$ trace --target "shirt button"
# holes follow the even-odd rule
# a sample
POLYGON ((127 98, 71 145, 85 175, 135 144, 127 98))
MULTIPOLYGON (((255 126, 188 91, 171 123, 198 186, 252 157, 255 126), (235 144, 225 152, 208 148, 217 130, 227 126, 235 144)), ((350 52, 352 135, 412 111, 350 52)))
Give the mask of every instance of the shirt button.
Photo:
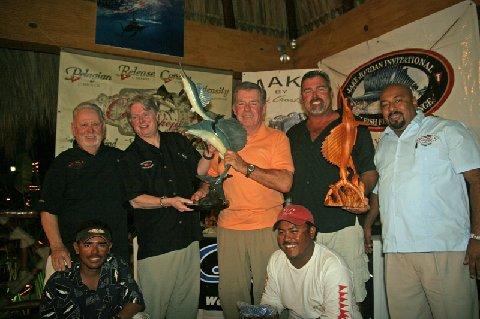
POLYGON ((179 224, 182 224, 182 221, 179 221, 179 224))
POLYGON ((169 179, 168 182, 173 182, 173 180, 169 179))
POLYGON ((306 184, 308 185, 310 183, 307 179, 306 184))
POLYGON ((165 165, 162 167, 165 169, 168 167, 165 165))

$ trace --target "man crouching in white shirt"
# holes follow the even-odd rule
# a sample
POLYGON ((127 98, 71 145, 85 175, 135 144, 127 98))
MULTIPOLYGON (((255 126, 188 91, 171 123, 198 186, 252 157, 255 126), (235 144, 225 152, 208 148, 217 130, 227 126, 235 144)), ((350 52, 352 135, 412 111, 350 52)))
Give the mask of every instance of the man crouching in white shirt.
POLYGON ((289 318, 362 318, 356 304, 351 273, 343 260, 335 253, 314 241, 317 232, 311 212, 305 207, 298 205, 287 205, 279 215, 277 221, 274 225, 274 230, 278 230, 277 241, 280 249, 273 253, 268 263, 267 272, 268 277, 262 299, 261 304, 274 306, 280 314, 284 309, 289 309, 289 318))

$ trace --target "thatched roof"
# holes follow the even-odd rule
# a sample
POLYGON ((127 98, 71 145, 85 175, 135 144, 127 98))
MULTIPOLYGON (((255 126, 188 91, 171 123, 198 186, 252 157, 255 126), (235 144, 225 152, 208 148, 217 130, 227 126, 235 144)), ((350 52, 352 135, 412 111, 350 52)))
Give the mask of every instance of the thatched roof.
POLYGON ((8 159, 14 159, 17 154, 25 152, 30 153, 33 144, 39 140, 54 136, 55 128, 57 100, 59 56, 54 54, 38 53, 30 51, 13 50, 0 48, 0 63, 3 76, 0 77, 0 152, 8 159))

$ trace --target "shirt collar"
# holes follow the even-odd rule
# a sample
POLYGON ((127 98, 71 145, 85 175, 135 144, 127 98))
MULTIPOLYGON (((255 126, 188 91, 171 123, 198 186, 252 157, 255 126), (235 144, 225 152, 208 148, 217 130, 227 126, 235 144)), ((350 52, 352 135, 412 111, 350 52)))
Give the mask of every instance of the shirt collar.
POLYGON ((97 154, 92 154, 86 151, 80 147, 76 141, 74 141, 73 146, 73 148, 77 150, 79 152, 85 155, 90 156, 95 156, 99 154, 104 150, 105 146, 103 143, 103 141, 100 145, 99 148, 96 153, 97 154))

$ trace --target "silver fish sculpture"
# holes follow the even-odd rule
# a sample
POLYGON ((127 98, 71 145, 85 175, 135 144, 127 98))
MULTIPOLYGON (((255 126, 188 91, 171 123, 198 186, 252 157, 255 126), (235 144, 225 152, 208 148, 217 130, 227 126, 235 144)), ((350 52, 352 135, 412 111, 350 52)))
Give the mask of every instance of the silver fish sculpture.
POLYGON ((220 119, 216 121, 206 120, 185 127, 187 133, 198 137, 216 148, 221 158, 223 158, 227 150, 231 150, 235 152, 239 151, 245 146, 247 139, 247 135, 246 131, 239 121, 233 118, 227 119, 220 119))
POLYGON ((222 117, 224 115, 220 115, 207 110, 206 111, 206 106, 211 102, 212 98, 211 94, 206 91, 202 85, 196 84, 190 79, 182 68, 182 72, 181 77, 184 90, 190 102, 191 106, 191 111, 196 113, 204 120, 215 120, 222 117))

